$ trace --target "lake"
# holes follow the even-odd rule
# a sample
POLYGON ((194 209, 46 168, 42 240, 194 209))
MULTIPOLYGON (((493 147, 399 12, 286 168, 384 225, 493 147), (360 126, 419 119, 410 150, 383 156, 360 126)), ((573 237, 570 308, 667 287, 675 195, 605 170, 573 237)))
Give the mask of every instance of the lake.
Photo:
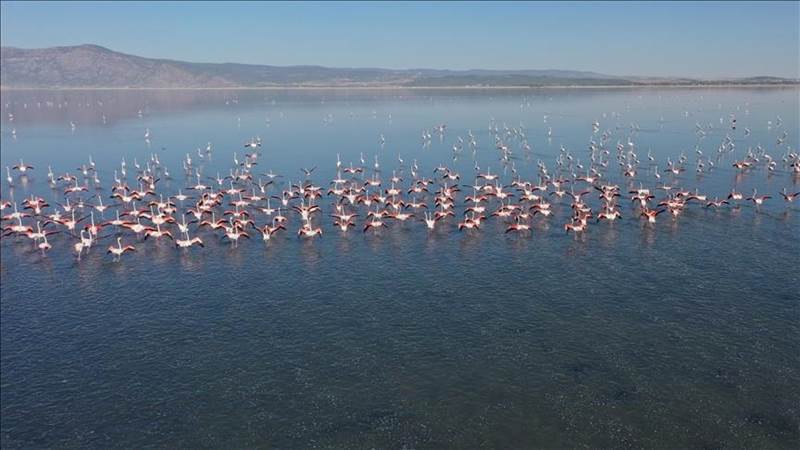
MULTIPOLYGON (((430 232, 418 219, 363 233, 364 206, 355 228, 343 234, 333 224, 331 195, 320 198, 323 238, 297 238, 300 218, 288 212, 287 230, 264 243, 258 233, 235 246, 208 229, 191 228, 206 246, 179 251, 170 240, 146 241, 127 231, 121 236, 137 250, 116 260, 104 250, 116 240, 110 236, 77 259, 71 247, 77 240, 64 232, 49 236, 52 249, 44 255, 25 237, 6 236, 0 242, 0 387, 2 448, 216 447, 237 448, 798 448, 800 441, 800 201, 786 203, 778 193, 800 191, 800 179, 781 159, 798 149, 800 102, 796 88, 445 90, 2 91, 2 170, 23 160, 36 168, 25 177, 15 175, 12 189, 3 177, 1 199, 18 201, 39 194, 55 208, 65 195, 48 185, 47 172, 79 174, 91 156, 103 185, 103 203, 112 204, 110 186, 125 157, 129 183, 135 187, 135 167, 156 159, 171 172, 157 183, 158 192, 170 196, 202 180, 224 190, 208 177, 225 177, 251 151, 242 145, 258 138, 262 144, 253 174, 279 173, 270 195, 306 178, 300 169, 316 167, 310 179, 327 190, 339 157, 343 167, 364 166, 370 178, 377 158, 384 190, 394 170, 408 190, 414 163, 420 176, 441 178, 440 164, 461 175, 456 217, 442 221, 430 232), (564 233, 571 211, 569 198, 550 197, 554 215, 532 217, 530 233, 504 233, 509 221, 490 216, 479 230, 457 231, 476 170, 538 182, 540 161, 551 174, 584 176, 591 165, 589 145, 608 150, 602 182, 620 185, 622 220, 590 224, 584 233, 564 233), (627 191, 647 186, 660 202, 662 183, 724 199, 734 190, 773 196, 759 208, 744 200, 715 210, 692 201, 676 219, 664 212, 653 225, 640 218, 627 191), (614 155, 637 153, 638 173, 625 177, 614 155), (733 167, 750 149, 760 161, 744 172, 733 167), (684 155, 686 171, 674 175, 663 171, 684 155), (188 175, 183 168, 188 153, 193 163, 188 175), (497 145, 509 148, 505 164, 497 145), (777 163, 770 172, 764 153, 777 163)), ((601 202, 593 191, 584 200, 596 210, 601 202)), ((252 213, 258 226, 269 222, 262 213, 252 213)), ((434 184, 424 199, 433 207, 434 184)), ((79 194, 91 203, 95 192, 79 194)))

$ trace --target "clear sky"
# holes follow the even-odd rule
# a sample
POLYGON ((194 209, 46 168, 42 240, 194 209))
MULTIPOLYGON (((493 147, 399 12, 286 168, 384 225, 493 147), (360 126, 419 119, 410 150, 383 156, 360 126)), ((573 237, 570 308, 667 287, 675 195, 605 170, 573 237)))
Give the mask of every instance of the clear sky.
POLYGON ((622 3, 300 3, 186 3, 2 2, 0 34, 3 46, 30 48, 91 43, 136 55, 202 62, 235 62, 280 65, 312 64, 339 67, 425 68, 561 69, 586 70, 618 75, 721 77, 768 75, 800 78, 800 2, 622 3))

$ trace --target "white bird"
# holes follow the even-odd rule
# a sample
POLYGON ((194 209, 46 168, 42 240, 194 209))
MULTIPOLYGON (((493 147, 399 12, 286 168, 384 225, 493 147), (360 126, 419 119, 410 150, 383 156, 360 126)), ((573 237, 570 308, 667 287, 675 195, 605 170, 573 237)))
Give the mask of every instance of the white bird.
POLYGON ((203 241, 198 237, 193 238, 189 238, 188 231, 185 234, 186 239, 178 239, 175 241, 176 247, 184 248, 188 248, 195 244, 199 245, 200 247, 204 247, 203 241))
POLYGON ((121 243, 121 237, 117 237, 117 246, 109 246, 106 253, 113 254, 116 259, 118 259, 127 251, 135 251, 135 247, 132 245, 127 245, 123 247, 121 243))

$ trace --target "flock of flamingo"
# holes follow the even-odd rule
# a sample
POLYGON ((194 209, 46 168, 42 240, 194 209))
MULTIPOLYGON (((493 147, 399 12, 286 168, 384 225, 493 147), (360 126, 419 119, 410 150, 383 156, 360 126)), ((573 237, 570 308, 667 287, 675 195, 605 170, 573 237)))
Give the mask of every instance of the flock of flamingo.
MULTIPOLYGON (((640 217, 645 224, 653 224, 665 211, 676 220, 686 208, 737 208, 746 201, 759 208, 773 196, 732 190, 717 197, 679 186, 681 174, 689 169, 689 159, 684 152, 674 160, 667 158, 665 169, 660 171, 651 153, 641 160, 633 141, 610 143, 610 132, 599 133, 599 122, 594 121, 587 166, 562 146, 552 169, 539 160, 535 180, 525 180, 517 173, 509 140, 518 139, 524 152, 528 146, 524 128, 490 125, 501 170, 494 172, 475 163, 473 174, 461 174, 445 165, 435 167, 429 177, 424 176, 416 160, 407 167, 401 157, 391 175, 381 169, 376 155, 374 166, 369 169, 362 154, 358 165, 343 163, 337 154, 334 178, 324 185, 315 185, 311 179, 317 167, 302 170, 302 181, 286 184, 276 172, 258 173, 256 167, 263 152, 260 138, 248 140, 243 160, 236 157, 228 176, 204 177, 188 153, 183 162, 186 186, 170 193, 159 188, 159 180, 172 178, 155 153, 143 165, 135 161, 132 172, 123 158, 114 173, 110 191, 103 187, 92 156, 73 173, 57 174, 48 166, 47 180, 58 202, 33 195, 21 201, 2 200, 3 238, 18 242, 30 241, 43 255, 52 248, 50 236, 59 234, 79 258, 104 239, 114 242, 105 249, 116 260, 146 242, 168 240, 181 249, 204 245, 203 238, 214 236, 234 243, 259 235, 266 242, 292 227, 298 238, 313 239, 324 235, 323 206, 329 208, 330 222, 337 231, 372 233, 404 223, 419 223, 430 231, 442 228, 469 233, 479 232, 485 220, 501 220, 506 233, 533 233, 534 220, 551 221, 557 208, 570 211, 562 230, 568 233, 586 233, 590 226, 627 217, 640 217), (652 177, 656 187, 646 188, 641 180, 640 175, 652 177), (614 178, 627 180, 625 189, 606 180, 614 178), (587 199, 597 195, 599 206, 591 207, 587 199), (664 193, 656 200, 656 191, 664 193)), ((782 157, 773 157, 760 145, 729 164, 740 173, 788 173, 796 182, 800 175, 800 155, 787 146, 782 157)), ((735 143, 726 135, 712 159, 697 149, 694 169, 699 175, 714 169, 725 155, 734 154, 735 143)), ((23 161, 6 169, 8 186, 28 177, 36 169, 23 161)), ((476 152, 475 136, 470 133, 453 146, 454 159, 467 146, 476 152)), ((785 188, 779 194, 788 206, 800 195, 785 188)), ((424 131, 423 145, 430 144, 431 131, 424 131)), ((787 138, 785 131, 777 143, 779 148, 787 138)), ((443 135, 444 124, 433 129, 443 135)), ((735 130, 736 123, 733 117, 728 124, 735 130)))

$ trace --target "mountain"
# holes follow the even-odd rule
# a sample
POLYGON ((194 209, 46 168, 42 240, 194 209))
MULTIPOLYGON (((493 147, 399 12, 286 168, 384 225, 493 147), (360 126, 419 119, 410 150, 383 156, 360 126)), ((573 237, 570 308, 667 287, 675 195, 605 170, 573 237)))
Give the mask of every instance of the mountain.
POLYGON ((372 87, 405 86, 410 87, 481 86, 624 86, 678 84, 795 84, 799 81, 773 77, 753 77, 745 79, 716 81, 668 78, 622 77, 589 72, 562 70, 465 70, 461 71, 424 69, 397 70, 374 68, 333 68, 317 66, 279 66, 226 63, 195 63, 164 59, 146 58, 117 52, 95 45, 82 45, 37 49, 24 49, 3 46, 0 52, 0 85, 4 88, 199 88, 324 86, 329 87, 372 87))

